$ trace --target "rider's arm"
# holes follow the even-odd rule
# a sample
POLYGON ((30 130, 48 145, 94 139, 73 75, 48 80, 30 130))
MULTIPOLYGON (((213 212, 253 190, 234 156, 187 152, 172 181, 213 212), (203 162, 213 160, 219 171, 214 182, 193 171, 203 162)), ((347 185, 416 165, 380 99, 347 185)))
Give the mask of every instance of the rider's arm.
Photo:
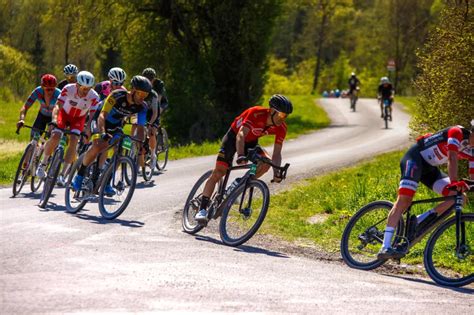
POLYGON ((448 150, 448 173, 450 180, 452 183, 458 180, 458 154, 457 152, 452 150, 448 150))
POLYGON ((37 99, 40 92, 40 87, 37 87, 36 89, 32 91, 32 92, 23 106, 20 111, 20 119, 18 120, 24 120, 26 116, 26 114, 28 110, 33 104, 37 99))
POLYGON ((236 149, 238 156, 243 156, 245 153, 245 139, 250 130, 248 127, 244 126, 242 126, 236 136, 236 149))
POLYGON ((158 103, 159 105, 159 96, 157 97, 153 97, 150 105, 152 109, 152 116, 150 120, 150 122, 155 122, 156 118, 157 119, 159 112, 158 103))

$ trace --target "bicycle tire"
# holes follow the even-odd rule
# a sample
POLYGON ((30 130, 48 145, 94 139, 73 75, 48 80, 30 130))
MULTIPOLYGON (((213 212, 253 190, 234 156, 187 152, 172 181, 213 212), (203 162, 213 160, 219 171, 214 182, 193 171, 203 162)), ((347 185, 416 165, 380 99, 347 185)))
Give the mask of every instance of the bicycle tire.
MULTIPOLYGON (((393 205, 390 201, 376 201, 368 204, 359 209, 351 218, 345 228, 341 240, 340 249, 343 260, 349 267, 362 270, 371 270, 376 268, 385 263, 387 260, 378 260, 376 257, 376 253, 374 253, 375 257, 368 261, 362 261, 355 255, 351 255, 350 244, 350 239, 351 233, 360 219, 370 212, 379 209, 386 209, 386 217, 377 218, 378 224, 382 224, 383 228, 385 228, 389 211, 390 211, 393 205)), ((377 240, 373 238, 374 232, 378 238, 383 240, 383 230, 370 230, 368 226, 362 233, 357 236, 357 239, 362 242, 366 242, 360 238, 362 237, 368 238, 366 235, 370 232, 369 236, 369 241, 364 244, 364 249, 366 245, 375 245, 377 240)), ((396 230, 395 236, 393 238, 393 243, 397 238, 396 236, 402 235, 404 223, 402 218, 401 218, 396 230)), ((361 256, 365 256, 362 253, 361 256)))
POLYGON ((384 117, 385 129, 388 129, 388 108, 386 105, 384 108, 384 117))
MULTIPOLYGON (((252 214, 251 209, 249 214, 242 214, 240 207, 241 202, 238 201, 239 197, 244 193, 245 186, 243 183, 235 189, 229 196, 223 209, 222 216, 219 228, 221 239, 225 245, 236 247, 246 242, 257 232, 264 220, 269 207, 270 197, 268 186, 262 181, 257 179, 247 180, 247 186, 245 192, 246 194, 251 193, 256 188, 260 189, 262 193, 262 206, 256 219, 249 229, 242 236, 236 237, 231 236, 229 232, 230 229, 229 224, 231 219, 238 217, 240 217, 242 222, 249 220, 252 214), (238 206, 239 214, 230 215, 233 208, 233 206, 238 206), (238 205, 233 202, 237 201, 238 205)), ((247 203, 245 200, 242 205, 247 203)), ((240 231, 240 228, 236 229, 240 231)))
POLYGON ((34 148, 32 143, 29 143, 25 149, 25 150, 21 158, 16 171, 13 183, 12 192, 14 197, 18 195, 23 187, 27 179, 28 175, 28 169, 30 168, 31 158, 33 156, 34 152, 34 148), (30 154, 30 160, 26 168, 23 168, 23 166, 26 161, 28 154, 30 154))
POLYGON ((189 234, 194 234, 198 232, 204 228, 204 225, 199 224, 198 222, 194 220, 194 215, 199 209, 194 206, 194 213, 190 213, 191 203, 193 201, 197 202, 199 200, 195 200, 195 195, 198 190, 211 175, 213 170, 209 170, 202 175, 196 182, 190 192, 187 198, 183 209, 182 222, 182 227, 184 231, 189 234), (189 214, 194 221, 195 222, 190 222, 190 219, 189 214))
POLYGON ((64 151, 61 147, 54 152, 53 158, 47 171, 47 176, 44 182, 43 192, 41 196, 40 201, 38 206, 44 209, 48 202, 54 188, 57 178, 59 174, 62 162, 62 158, 64 151))
POLYGON ((158 132, 157 133, 156 138, 157 136, 157 145, 155 150, 157 159, 156 166, 158 170, 164 170, 168 162, 169 152, 169 140, 167 132, 165 128, 161 127, 161 133, 163 138, 163 142, 162 149, 158 150, 159 145, 158 144, 160 143, 158 137, 160 136, 158 132))
POLYGON ((38 150, 38 153, 33 162, 34 163, 33 167, 33 171, 31 175, 30 189, 33 193, 37 192, 43 183, 45 181, 42 179, 37 177, 35 173, 37 167, 42 158, 44 151, 44 147, 42 144, 38 150))
POLYGON ((66 211, 69 213, 76 213, 84 208, 88 201, 87 200, 83 200, 79 202, 77 206, 73 206, 72 201, 71 195, 74 194, 72 190, 72 181, 82 164, 82 163, 85 153, 84 153, 79 156, 79 157, 74 163, 70 169, 67 182, 66 181, 65 190, 65 199, 66 211))
POLYGON ((144 156, 144 165, 141 169, 142 171, 142 175, 143 179, 147 182, 151 181, 153 174, 153 169, 151 166, 151 156, 150 152, 146 152, 148 153, 144 156))
MULTIPOLYGON (((137 173, 136 168, 133 161, 130 157, 126 156, 121 156, 117 158, 116 163, 110 163, 104 173, 101 179, 99 191, 99 210, 103 218, 110 220, 114 219, 121 215, 126 209, 133 195, 135 189, 137 177, 137 173), (117 210, 110 212, 105 208, 105 204, 104 199, 106 196, 104 191, 107 184, 111 178, 115 165, 122 165, 127 164, 129 165, 125 167, 130 167, 132 171, 131 177, 129 178, 130 182, 129 186, 129 190, 125 199, 117 210)), ((121 172, 123 177, 124 177, 123 172, 121 172)), ((124 178, 124 179, 126 183, 126 179, 124 178)))
MULTIPOLYGON (((438 268, 433 260, 433 254, 437 242, 446 230, 453 225, 455 230, 456 220, 455 215, 440 225, 431 235, 427 242, 424 253, 424 262, 425 268, 429 276, 437 283, 444 286, 457 287, 461 287, 474 282, 474 271, 465 277, 458 278, 454 278, 454 273, 452 271, 453 277, 445 276, 441 274, 439 269, 442 269, 443 267, 438 268)), ((461 222, 470 222, 474 223, 474 214, 469 214, 465 213, 461 215, 461 222)), ((474 250, 474 233, 471 232, 466 236, 471 238, 466 241, 470 241, 471 246, 470 251, 474 250)), ((452 246, 446 249, 442 247, 443 252, 455 248, 455 239, 454 237, 452 246)), ((468 260, 467 264, 474 268, 474 262, 470 264, 468 260)), ((472 252, 470 257, 474 257, 474 252, 472 252)), ((449 252, 447 256, 452 256, 449 252)), ((470 259, 474 261, 474 258, 470 259)))

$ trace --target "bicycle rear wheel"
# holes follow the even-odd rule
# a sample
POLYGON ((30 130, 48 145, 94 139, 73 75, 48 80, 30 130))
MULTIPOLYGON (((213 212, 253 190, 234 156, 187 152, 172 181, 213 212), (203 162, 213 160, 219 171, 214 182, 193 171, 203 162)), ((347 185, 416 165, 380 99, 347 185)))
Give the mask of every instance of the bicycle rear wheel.
POLYGON ((41 144, 38 150, 35 158, 32 162, 33 164, 31 170, 32 168, 31 181, 30 186, 31 192, 36 192, 40 188, 44 181, 43 179, 37 177, 35 173, 35 171, 37 167, 42 159, 43 154, 44 150, 44 146, 42 145, 41 144))
POLYGON ((204 226, 199 224, 194 218, 196 214, 199 210, 203 190, 205 184, 207 180, 212 174, 212 170, 209 170, 200 177, 194 185, 189 194, 186 201, 183 209, 182 222, 182 227, 185 232, 190 234, 194 234, 200 231, 204 226))
MULTIPOLYGON (((350 220, 344 230, 341 241, 341 252, 343 259, 347 265, 353 268, 364 270, 369 270, 374 269, 385 263, 386 260, 377 260, 377 254, 383 242, 384 232, 387 222, 388 215, 393 205, 390 201, 376 201, 366 205, 356 212, 350 220)), ((401 218, 393 240, 394 243, 398 236, 402 234, 404 224, 401 218)))
POLYGON ((117 218, 127 207, 133 195, 137 178, 137 172, 133 160, 126 156, 119 156, 115 164, 112 162, 105 171, 101 180, 99 192, 99 210, 103 218, 110 220, 117 218), (105 188, 109 183, 114 191, 114 195, 106 195, 105 188))
POLYGON ((220 223, 220 235, 224 244, 231 246, 238 246, 249 240, 257 231, 263 222, 267 212, 269 204, 269 191, 267 186, 262 180, 248 180, 246 189, 244 183, 236 188, 230 195, 225 202, 226 202, 220 223))
MULTIPOLYGON (((81 210, 85 206, 88 201, 86 192, 82 190, 78 192, 74 192, 72 189, 72 181, 82 164, 85 153, 83 153, 74 163, 70 170, 67 182, 65 186, 65 197, 66 211, 69 213, 76 213, 81 210)), ((90 176, 86 176, 83 181, 90 181, 90 176)), ((93 190, 93 186, 91 185, 89 186, 91 192, 93 190)), ((83 182, 83 187, 89 184, 83 182)), ((89 166, 86 174, 89 174, 89 166)))
POLYGON ((148 153, 144 156, 144 166, 140 169, 142 169, 142 173, 143 179, 147 182, 151 180, 153 175, 153 171, 154 167, 151 166, 152 158, 150 152, 146 152, 148 153))
POLYGON ((13 183, 12 192, 14 197, 19 194, 27 179, 29 174, 31 159, 34 153, 34 145, 31 143, 29 143, 26 148, 21 158, 16 171, 13 183))
POLYGON ((60 149, 55 150, 52 161, 49 165, 49 167, 46 171, 47 176, 45 180, 42 194, 40 198, 40 201, 38 205, 41 208, 45 208, 51 195, 61 168, 63 154, 64 152, 62 148, 58 148, 60 149))
POLYGON ((168 161, 169 147, 169 140, 167 132, 165 128, 161 127, 161 132, 157 132, 157 138, 156 155, 157 159, 156 166, 158 170, 164 170, 166 166, 168 161))
POLYGON ((456 217, 449 219, 437 228, 430 237, 425 248, 424 259, 425 268, 430 277, 437 283, 441 285, 448 286, 459 287, 468 285, 474 282, 474 214, 462 214, 461 219, 461 228, 464 228, 465 242, 464 246, 458 251, 456 249, 456 217))

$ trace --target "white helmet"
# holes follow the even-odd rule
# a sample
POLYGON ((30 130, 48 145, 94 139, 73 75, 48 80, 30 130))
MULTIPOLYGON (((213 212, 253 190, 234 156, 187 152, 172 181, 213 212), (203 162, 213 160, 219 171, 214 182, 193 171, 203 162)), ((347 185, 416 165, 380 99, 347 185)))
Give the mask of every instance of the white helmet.
POLYGON ((389 81, 388 77, 382 77, 380 80, 381 84, 390 83, 390 81, 389 81))
POLYGON ((64 67, 63 71, 65 75, 77 75, 78 73, 78 67, 73 64, 69 64, 64 67))
POLYGON ((113 67, 115 68, 111 68, 108 73, 108 77, 111 81, 115 81, 119 83, 119 84, 123 84, 126 78, 126 74, 124 70, 118 67, 113 67))
POLYGON ((94 78, 93 74, 87 71, 82 71, 78 73, 77 78, 77 83, 82 86, 91 87, 93 87, 95 82, 95 78, 94 78))

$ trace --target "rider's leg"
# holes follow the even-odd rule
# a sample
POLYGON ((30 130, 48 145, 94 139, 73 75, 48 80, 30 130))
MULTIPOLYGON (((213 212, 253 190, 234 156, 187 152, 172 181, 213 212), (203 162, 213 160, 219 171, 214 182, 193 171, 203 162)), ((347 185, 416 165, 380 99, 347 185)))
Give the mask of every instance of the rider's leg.
POLYGON ((70 134, 69 144, 66 152, 64 161, 65 161, 61 174, 63 177, 68 172, 71 165, 76 158, 76 151, 77 145, 79 138, 79 136, 75 134, 70 134))
POLYGON ((381 117, 382 119, 383 117, 383 99, 381 99, 379 103, 380 103, 381 117))
MULTIPOLYGON (((268 163, 258 162, 257 167, 255 178, 259 178, 265 174, 270 169, 270 165, 266 164, 268 163)), ((262 147, 260 151, 259 149, 259 155, 263 156, 269 159, 271 159, 270 155, 262 147)))
POLYGON ((50 156, 56 148, 59 142, 62 135, 62 133, 58 130, 53 130, 52 134, 48 141, 46 142, 43 154, 43 158, 41 164, 46 165, 50 156))
POLYGON ((208 219, 207 207, 209 206, 210 198, 214 191, 216 185, 222 177, 226 174, 227 168, 228 167, 221 162, 219 160, 216 164, 216 166, 208 180, 207 180, 202 194, 201 201, 198 212, 196 213, 195 218, 198 221, 202 222, 206 222, 208 219))

